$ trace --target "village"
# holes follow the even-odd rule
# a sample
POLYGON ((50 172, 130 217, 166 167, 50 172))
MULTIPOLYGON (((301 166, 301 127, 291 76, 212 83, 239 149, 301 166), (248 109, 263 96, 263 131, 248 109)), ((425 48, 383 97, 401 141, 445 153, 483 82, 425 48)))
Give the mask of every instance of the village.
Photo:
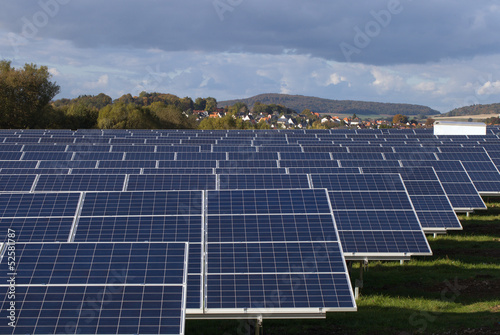
MULTIPOLYGON (((389 116, 385 119, 362 119, 354 114, 351 116, 338 116, 326 114, 321 115, 306 109, 301 113, 286 113, 275 111, 270 114, 264 113, 256 113, 252 111, 240 111, 232 113, 232 117, 254 126, 265 125, 267 129, 320 129, 343 128, 352 128, 356 129, 371 128, 375 129, 386 128, 404 128, 427 127, 432 126, 434 119, 428 119, 422 122, 415 119, 409 120, 406 116, 399 114, 395 116, 389 116)), ((225 117, 231 113, 227 108, 217 108, 212 112, 201 110, 194 110, 193 113, 197 117, 197 121, 201 121, 207 118, 212 119, 216 119, 225 117)))

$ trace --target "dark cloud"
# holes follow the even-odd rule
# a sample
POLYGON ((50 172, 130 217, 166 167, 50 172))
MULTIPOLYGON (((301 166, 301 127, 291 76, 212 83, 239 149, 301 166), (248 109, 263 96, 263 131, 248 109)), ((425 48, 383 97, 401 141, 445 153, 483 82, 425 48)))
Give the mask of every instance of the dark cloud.
POLYGON ((36 37, 70 40, 78 47, 158 48, 167 51, 241 52, 273 54, 281 54, 286 50, 342 62, 349 61, 380 65, 437 61, 444 58, 472 57, 477 55, 498 53, 500 48, 500 35, 496 34, 500 27, 500 8, 493 0, 477 2, 462 0, 427 1, 395 0, 345 1, 319 1, 307 2, 295 0, 280 1, 246 0, 161 0, 142 1, 50 0, 33 1, 3 1, 0 22, 2 29, 32 38, 36 37))

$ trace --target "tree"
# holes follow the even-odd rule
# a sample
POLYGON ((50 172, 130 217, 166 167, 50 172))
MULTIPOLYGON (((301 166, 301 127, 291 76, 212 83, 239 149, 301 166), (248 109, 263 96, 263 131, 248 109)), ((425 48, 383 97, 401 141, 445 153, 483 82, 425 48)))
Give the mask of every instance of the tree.
POLYGON ((194 105, 194 109, 197 110, 205 110, 206 106, 206 100, 202 98, 199 97, 195 99, 194 105))
POLYGON ((204 100, 206 100, 205 110, 209 112, 215 112, 217 108, 217 102, 215 98, 211 97, 208 97, 204 100))
POLYGON ((432 127, 435 121, 433 118, 427 118, 426 123, 425 121, 425 126, 430 127, 431 125, 432 127))
POLYGON ((397 114, 393 117, 392 122, 395 124, 406 124, 408 121, 408 117, 404 115, 400 114, 397 114))
POLYGON ((51 75, 45 65, 39 68, 33 64, 25 64, 24 68, 20 69, 13 68, 10 61, 1 60, 0 63, 0 127, 5 128, 36 128, 40 122, 44 120, 44 114, 50 113, 50 101, 60 92, 60 87, 50 81, 51 75))

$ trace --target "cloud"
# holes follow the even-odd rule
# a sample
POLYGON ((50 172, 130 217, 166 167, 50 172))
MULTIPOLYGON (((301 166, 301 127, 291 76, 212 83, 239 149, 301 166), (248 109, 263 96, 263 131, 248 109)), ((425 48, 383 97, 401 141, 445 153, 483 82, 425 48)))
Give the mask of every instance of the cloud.
POLYGON ((500 94, 500 81, 496 81, 492 82, 491 81, 487 81, 486 83, 477 90, 477 94, 480 95, 485 95, 500 94))
POLYGON ((100 76, 97 81, 93 82, 87 82, 83 84, 83 87, 91 90, 99 88, 101 89, 106 88, 109 82, 109 77, 107 74, 103 74, 105 75, 100 76))
POLYGON ((379 0, 363 0, 354 2, 321 0, 313 2, 305 2, 297 0, 255 1, 235 1, 219 0, 228 8, 221 19, 212 1, 193 0, 188 2, 180 0, 138 2, 117 0, 99 1, 95 0, 75 1, 43 0, 39 1, 20 0, 4 2, 0 18, 3 29, 33 41, 40 38, 50 38, 70 41, 79 48, 100 48, 104 47, 172 51, 257 53, 278 55, 283 53, 304 54, 340 62, 348 61, 341 47, 342 43, 350 45, 360 51, 352 54, 351 61, 374 65, 402 64, 435 62, 448 57, 470 57, 500 52, 500 35, 491 32, 500 30, 497 7, 493 1, 473 2, 466 0, 445 0, 438 2, 401 0, 397 1, 379 0))

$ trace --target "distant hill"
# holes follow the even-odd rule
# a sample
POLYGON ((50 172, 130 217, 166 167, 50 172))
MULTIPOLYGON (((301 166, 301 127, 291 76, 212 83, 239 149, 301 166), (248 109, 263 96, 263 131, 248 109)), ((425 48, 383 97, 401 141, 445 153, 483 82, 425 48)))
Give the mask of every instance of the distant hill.
POLYGON ((231 106, 238 102, 243 102, 250 108, 258 101, 264 104, 280 104, 292 109, 299 113, 307 108, 314 112, 322 114, 346 114, 350 115, 355 114, 359 116, 371 115, 392 116, 398 114, 409 116, 423 115, 428 116, 440 114, 440 112, 425 106, 409 104, 371 102, 362 101, 344 100, 333 100, 301 95, 269 94, 261 94, 256 96, 244 99, 231 100, 218 102, 219 107, 231 106))
POLYGON ((496 103, 492 104, 483 104, 485 105, 480 104, 468 106, 463 107, 454 109, 447 113, 442 114, 441 117, 464 116, 472 115, 489 114, 497 114, 491 116, 498 116, 500 113, 500 103, 496 103))

